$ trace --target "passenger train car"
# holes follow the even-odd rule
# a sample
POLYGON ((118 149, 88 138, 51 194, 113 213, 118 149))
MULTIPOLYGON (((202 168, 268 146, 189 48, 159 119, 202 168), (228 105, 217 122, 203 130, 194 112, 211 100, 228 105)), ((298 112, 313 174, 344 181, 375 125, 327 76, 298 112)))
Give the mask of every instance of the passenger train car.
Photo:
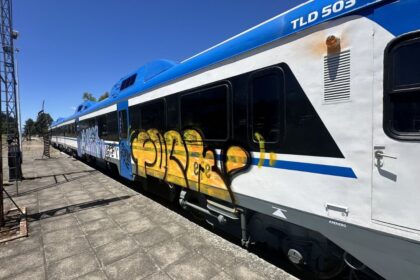
POLYGON ((356 270, 373 271, 385 279, 420 279, 420 92, 420 0, 327 0, 308 2, 273 18, 180 63, 163 60, 151 62, 123 78, 113 86, 110 98, 97 103, 87 102, 80 105, 74 115, 56 121, 51 125, 52 143, 57 147, 75 152, 78 156, 105 162, 117 168, 120 175, 130 180, 157 181, 166 184, 169 194, 185 208, 203 213, 210 221, 223 227, 236 226, 245 246, 253 242, 267 242, 285 253, 291 262, 312 271, 320 278, 334 277, 345 264, 356 270))

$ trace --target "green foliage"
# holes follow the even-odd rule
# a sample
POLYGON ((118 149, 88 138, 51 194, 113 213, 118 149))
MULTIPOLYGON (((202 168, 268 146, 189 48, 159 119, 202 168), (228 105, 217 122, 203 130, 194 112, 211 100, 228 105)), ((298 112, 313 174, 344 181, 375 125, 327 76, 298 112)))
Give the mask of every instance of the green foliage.
POLYGON ((36 128, 35 121, 31 118, 29 118, 29 119, 25 121, 24 130, 24 135, 27 136, 33 135, 36 134, 36 128))
POLYGON ((37 134, 42 135, 49 132, 48 131, 48 130, 50 126, 53 121, 52 117, 47 113, 41 112, 40 112, 37 117, 37 119, 35 123, 35 130, 37 134))
POLYGON ((83 101, 96 101, 96 99, 92 94, 88 92, 84 92, 82 97, 83 101))
POLYGON ((98 101, 101 101, 109 97, 109 92, 106 92, 98 98, 98 101))
POLYGON ((12 117, 6 118, 6 114, 3 112, 1 112, 0 115, 0 120, 1 130, 0 128, 1 134, 6 134, 13 135, 17 134, 15 119, 12 117), (8 130, 7 128, 9 128, 9 132, 8 130))

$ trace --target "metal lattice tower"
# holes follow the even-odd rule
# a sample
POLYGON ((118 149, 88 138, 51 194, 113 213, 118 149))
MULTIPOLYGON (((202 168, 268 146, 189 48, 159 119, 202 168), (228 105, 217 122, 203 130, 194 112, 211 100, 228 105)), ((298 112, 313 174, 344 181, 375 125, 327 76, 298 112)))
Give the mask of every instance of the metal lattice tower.
POLYGON ((17 180, 21 177, 20 170, 20 138, 19 119, 17 91, 17 83, 15 70, 14 41, 19 34, 12 29, 12 0, 0 0, 0 38, 1 42, 0 69, 0 101, 1 106, 0 119, 0 130, 1 134, 0 141, 1 150, 0 163, 1 172, 0 177, 0 227, 3 223, 3 170, 2 155, 7 154, 9 166, 9 173, 15 172, 17 185, 17 180), (8 144, 4 143, 7 138, 8 144), (15 143, 11 145, 11 140, 15 143), (14 151, 11 153, 11 148, 14 151))
POLYGON ((2 111, 5 115, 5 120, 2 128, 6 130, 7 136, 17 140, 19 140, 18 115, 17 91, 16 93, 17 86, 15 70, 15 62, 14 55, 15 51, 14 46, 14 41, 17 37, 18 33, 12 30, 12 0, 0 0, 1 18, 1 33, 2 57, 0 73, 1 81, 2 84, 0 89, 1 93, 2 111))

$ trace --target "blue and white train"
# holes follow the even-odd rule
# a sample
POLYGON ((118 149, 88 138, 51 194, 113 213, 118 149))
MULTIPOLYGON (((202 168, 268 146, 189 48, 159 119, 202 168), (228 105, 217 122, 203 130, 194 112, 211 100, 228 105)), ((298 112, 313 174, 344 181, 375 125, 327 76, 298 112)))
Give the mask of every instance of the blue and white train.
POLYGON ((284 252, 292 263, 312 271, 320 278, 330 278, 340 273, 344 265, 389 279, 420 279, 420 112, 420 0, 325 0, 307 2, 196 55, 180 63, 163 60, 152 62, 121 79, 112 89, 110 97, 100 102, 86 102, 80 105, 74 115, 54 122, 51 127, 52 143, 57 147, 75 152, 81 157, 102 161, 117 168, 120 175, 128 179, 166 184, 172 198, 176 198, 184 208, 202 212, 211 221, 222 226, 236 225, 245 246, 250 242, 266 242, 284 252))

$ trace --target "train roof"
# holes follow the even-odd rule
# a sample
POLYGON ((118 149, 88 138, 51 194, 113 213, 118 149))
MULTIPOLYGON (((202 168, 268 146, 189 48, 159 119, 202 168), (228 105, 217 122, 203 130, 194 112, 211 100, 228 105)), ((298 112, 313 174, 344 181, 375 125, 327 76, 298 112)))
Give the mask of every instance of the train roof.
POLYGON ((66 118, 60 118, 53 122, 51 126, 56 126, 72 120, 89 113, 122 101, 132 96, 137 95, 204 68, 231 58, 269 43, 302 31, 312 26, 356 12, 373 5, 388 0, 348 0, 344 1, 330 0, 325 1, 309 1, 264 22, 225 41, 191 57, 185 60, 180 63, 176 63, 168 60, 159 60, 151 62, 141 67, 137 70, 124 77, 114 85, 111 91, 110 97, 100 102, 92 104, 81 110, 77 110, 73 115, 66 118), (335 13, 331 8, 336 2, 342 2, 342 5, 337 5, 335 13), (330 13, 323 13, 323 8, 330 6, 330 13))

